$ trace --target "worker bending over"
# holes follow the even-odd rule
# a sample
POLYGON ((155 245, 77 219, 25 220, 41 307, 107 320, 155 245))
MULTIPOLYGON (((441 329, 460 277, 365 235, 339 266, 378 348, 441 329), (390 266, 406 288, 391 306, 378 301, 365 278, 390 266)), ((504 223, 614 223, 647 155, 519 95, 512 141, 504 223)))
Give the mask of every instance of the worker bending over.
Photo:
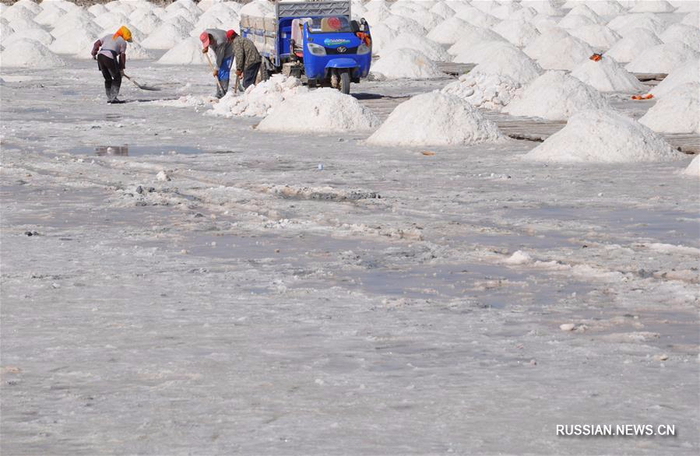
POLYGON ((105 82, 105 90, 108 103, 123 103, 118 98, 123 74, 125 68, 127 43, 132 41, 131 31, 125 26, 121 26, 115 34, 106 36, 98 40, 93 44, 92 57, 98 61, 98 69, 102 72, 105 82))
POLYGON ((229 84, 230 74, 233 58, 233 45, 227 38, 227 32, 219 29, 207 29, 200 35, 200 39, 203 45, 203 53, 207 53, 210 47, 216 56, 216 66, 212 74, 218 79, 216 98, 222 98, 228 90, 229 84))
POLYGON ((242 79, 242 86, 246 89, 251 85, 255 84, 257 74, 260 69, 262 59, 257 49, 252 41, 246 38, 239 36, 234 30, 229 30, 226 35, 229 40, 233 43, 233 49, 236 65, 236 75, 242 79))

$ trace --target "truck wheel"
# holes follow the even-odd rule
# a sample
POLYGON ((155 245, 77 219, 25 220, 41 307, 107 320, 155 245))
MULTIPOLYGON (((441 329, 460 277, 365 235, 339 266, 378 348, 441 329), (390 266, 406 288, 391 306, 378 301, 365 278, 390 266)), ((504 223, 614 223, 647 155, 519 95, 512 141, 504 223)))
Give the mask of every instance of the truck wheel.
POLYGON ((349 94, 350 92, 350 75, 349 71, 343 71, 340 75, 340 89, 343 94, 349 94))

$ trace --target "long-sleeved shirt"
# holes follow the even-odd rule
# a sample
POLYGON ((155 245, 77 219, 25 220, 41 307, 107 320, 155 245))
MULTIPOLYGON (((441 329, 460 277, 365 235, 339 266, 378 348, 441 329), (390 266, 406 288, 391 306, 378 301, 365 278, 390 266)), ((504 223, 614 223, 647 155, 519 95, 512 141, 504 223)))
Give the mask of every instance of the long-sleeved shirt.
POLYGON ((228 41, 225 31, 218 29, 207 29, 204 31, 214 39, 210 41, 210 48, 214 51, 216 58, 216 65, 217 69, 220 69, 225 59, 233 55, 233 47, 232 43, 228 41))
POLYGON ((262 61, 260 54, 252 41, 246 38, 237 35, 233 41, 233 47, 237 70, 243 71, 250 66, 254 64, 259 63, 262 61))
POLYGON ((93 43, 92 56, 96 57, 98 53, 113 59, 119 58, 119 69, 125 69, 127 42, 119 35, 115 40, 112 35, 107 35, 93 43))

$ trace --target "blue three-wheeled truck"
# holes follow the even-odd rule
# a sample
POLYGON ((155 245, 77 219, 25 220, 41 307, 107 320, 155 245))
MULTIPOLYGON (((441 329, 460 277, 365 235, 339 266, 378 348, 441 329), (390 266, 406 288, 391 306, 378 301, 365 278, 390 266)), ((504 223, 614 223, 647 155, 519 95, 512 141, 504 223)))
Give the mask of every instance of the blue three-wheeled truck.
POLYGON ((285 2, 276 4, 275 17, 256 17, 242 15, 241 20, 241 35, 253 41, 263 57, 261 72, 262 79, 267 79, 271 73, 279 73, 300 78, 311 87, 320 86, 328 86, 339 89, 347 95, 350 91, 350 84, 368 76, 372 57, 372 44, 369 26, 363 18, 359 21, 352 20, 350 1, 321 0, 302 2, 285 2))

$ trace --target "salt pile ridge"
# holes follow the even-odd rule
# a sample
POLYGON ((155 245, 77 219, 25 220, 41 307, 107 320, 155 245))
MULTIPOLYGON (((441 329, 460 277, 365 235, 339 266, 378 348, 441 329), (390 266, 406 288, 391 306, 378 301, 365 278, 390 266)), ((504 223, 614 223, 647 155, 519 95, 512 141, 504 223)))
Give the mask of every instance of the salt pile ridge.
POLYGON ((525 155, 525 159, 547 162, 579 162, 602 163, 650 162, 677 160, 684 158, 684 154, 677 152, 661 137, 637 121, 611 110, 586 110, 573 115, 564 128, 547 139, 542 144, 525 155))
POLYGON ((700 27, 683 24, 674 24, 670 26, 660 35, 660 39, 665 43, 680 42, 690 47, 696 51, 700 51, 700 27))
POLYGON ((592 48, 586 43, 572 36, 568 36, 551 43, 545 49, 543 55, 536 59, 543 69, 561 70, 572 70, 586 59, 590 57, 594 52, 592 48))
POLYGON ((16 43, 11 47, 3 51, 0 55, 0 64, 4 67, 47 68, 52 68, 66 65, 65 61, 53 53, 46 47, 40 43, 32 40, 24 40, 16 43))
POLYGON ((79 29, 69 36, 63 37, 64 36, 59 37, 50 45, 49 49, 56 54, 64 54, 68 55, 85 54, 89 56, 93 45, 96 40, 103 37, 101 36, 91 34, 85 30, 81 30, 79 29))
POLYGON ((658 101, 639 121, 654 131, 666 133, 695 133, 700 134, 700 82, 699 81, 679 85, 658 101))
POLYGON ((30 29, 17 32, 13 34, 2 40, 3 47, 6 47, 18 41, 23 40, 33 40, 38 42, 46 46, 50 46, 54 39, 52 35, 45 31, 41 29, 30 29))
POLYGON ((180 26, 167 22, 160 26, 141 43, 144 48, 151 49, 157 49, 166 50, 171 48, 176 43, 178 43, 189 37, 189 27, 180 26))
POLYGON ((608 102, 598 91, 575 78, 559 71, 549 71, 535 80, 520 93, 516 97, 503 111, 515 116, 521 116, 538 117, 551 120, 565 120, 576 112, 591 109, 604 109, 609 108, 608 102))
POLYGON ((700 74, 700 60, 696 59, 674 70, 660 83, 649 92, 657 98, 663 98, 669 93, 677 87, 683 84, 697 82, 700 74))
POLYGON ((699 58, 700 54, 684 44, 676 42, 660 45, 646 50, 626 66, 627 71, 638 73, 669 73, 689 61, 699 58))
MULTIPOLYGON (((207 61, 205 56, 202 52, 202 44, 198 37, 190 37, 180 42, 162 56, 158 61, 159 64, 180 65, 206 65, 207 61)), ((216 61, 215 60, 212 56, 212 61, 216 61)))
POLYGON ((439 69, 434 62, 422 53, 413 49, 399 49, 383 55, 381 59, 371 67, 370 73, 379 79, 399 79, 403 78, 412 79, 430 79, 444 77, 445 75, 439 69))
POLYGON ((590 25, 571 30, 568 32, 573 36, 581 40, 589 45, 596 51, 605 51, 609 49, 622 38, 620 35, 611 29, 603 25, 590 25))
POLYGON ((470 27, 463 32, 459 38, 448 50, 449 54, 457 55, 482 43, 498 41, 507 42, 507 40, 491 30, 477 27, 470 27))
POLYGON ((498 142, 506 140, 494 123, 484 118, 480 112, 467 102, 456 96, 438 92, 432 92, 416 96, 398 106, 379 129, 367 140, 368 144, 391 146, 452 145, 465 145, 486 142, 498 142))
POLYGON ((490 29, 493 31, 503 37, 516 46, 521 47, 527 46, 532 41, 537 38, 540 34, 536 27, 528 22, 513 20, 505 20, 490 29))
POLYGON ((672 12, 676 10, 676 8, 665 0, 645 0, 636 3, 633 8, 628 11, 635 13, 643 13, 647 12, 652 13, 659 13, 672 12))
POLYGON ((242 94, 229 93, 219 101, 207 115, 217 116, 230 118, 235 116, 254 117, 265 117, 284 101, 299 94, 309 92, 299 79, 278 74, 267 80, 249 88, 242 94))
POLYGON ((377 127, 381 121, 368 108, 362 105, 352 96, 343 94, 336 89, 325 88, 305 93, 299 94, 286 100, 277 106, 257 127, 260 131, 303 133, 335 133, 341 131, 369 130, 377 127))
POLYGON ((603 57, 600 61, 594 61, 589 59, 572 71, 570 75, 576 78, 601 92, 635 92, 646 91, 645 86, 632 74, 627 71, 611 58, 607 57, 603 57))
POLYGON ((629 34, 614 44, 605 54, 619 62, 630 62, 647 49, 663 44, 659 38, 653 31, 643 28, 635 28, 630 31, 629 34))
POLYGON ((473 74, 471 73, 461 76, 458 81, 449 84, 440 91, 443 93, 453 95, 463 99, 472 105, 479 108, 499 111, 509 104, 517 92, 522 87, 520 83, 507 76, 495 74, 473 74))
POLYGON ((406 33, 402 33, 389 43, 383 50, 383 54, 387 54, 398 49, 414 49, 424 54, 425 56, 434 61, 438 61, 447 62, 452 60, 452 56, 440 45, 424 37, 406 33))
POLYGON ((700 154, 693 159, 689 165, 682 173, 682 174, 693 177, 700 178, 700 154))
MULTIPOLYGON (((483 43, 476 45, 469 49, 463 51, 456 55, 453 61, 457 63, 473 63, 477 64, 489 62, 494 56, 500 56, 505 54, 512 55, 521 51, 509 42, 499 41, 488 41, 483 43)), ((448 51, 449 52, 453 51, 451 47, 448 51)))

